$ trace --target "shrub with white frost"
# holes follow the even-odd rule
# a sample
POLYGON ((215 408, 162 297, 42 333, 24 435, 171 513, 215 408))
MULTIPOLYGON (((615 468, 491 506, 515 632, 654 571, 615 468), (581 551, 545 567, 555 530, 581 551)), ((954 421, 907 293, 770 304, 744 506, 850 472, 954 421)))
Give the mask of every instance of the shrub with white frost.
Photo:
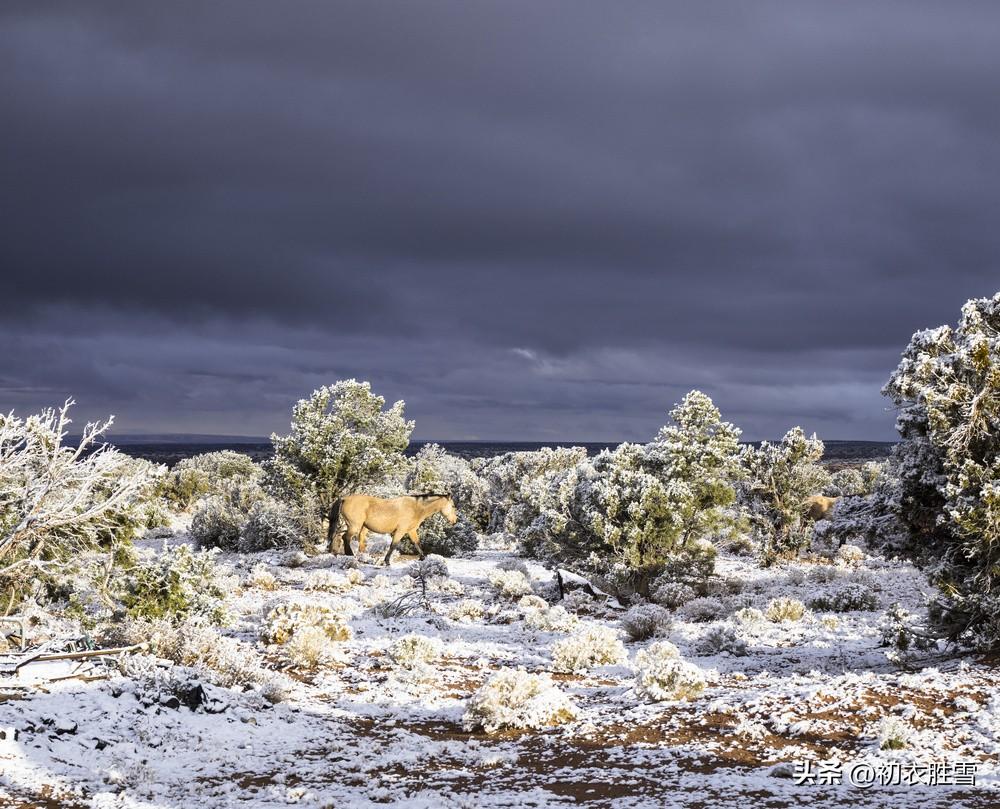
POLYGON ((879 605, 878 596, 867 586, 857 583, 848 583, 829 592, 818 595, 809 601, 809 608, 816 611, 844 612, 857 611, 869 611, 877 609, 879 605))
POLYGON ((801 620, 805 613, 805 605, 797 599, 785 597, 780 597, 771 600, 767 605, 765 612, 767 619, 775 623, 784 622, 795 622, 801 620))
POLYGON ((257 564, 251 570, 246 579, 246 586, 259 589, 268 590, 274 590, 278 588, 278 583, 277 579, 268 567, 263 564, 257 564))
POLYGON ((579 626, 580 620, 575 614, 568 612, 562 605, 555 605, 540 609, 526 609, 524 621, 525 625, 530 628, 543 631, 564 632, 570 632, 579 626))
POLYGON ((707 622, 724 618, 728 611, 725 604, 717 598, 711 597, 700 597, 689 601, 680 608, 679 612, 687 620, 697 622, 707 622))
POLYGON ((660 605, 670 609, 676 609, 696 598, 696 592, 690 585, 661 577, 653 581, 650 590, 650 599, 660 605))
POLYGON ((552 652, 553 668, 558 671, 571 672, 584 671, 594 666, 622 663, 627 657, 627 653, 615 630, 598 625, 591 625, 554 644, 552 652))
POLYGON ((854 565, 864 561, 864 551, 858 546, 851 544, 844 544, 838 550, 836 556, 838 561, 847 565, 854 565))
POLYGON ((721 625, 713 627, 698 641, 697 646, 698 653, 704 655, 712 655, 724 653, 728 653, 734 656, 744 656, 748 654, 748 647, 747 642, 738 629, 732 626, 721 625))
POLYGON ((630 608, 621 619, 621 625, 631 641, 641 641, 654 637, 668 635, 672 627, 672 620, 670 611, 663 607, 656 604, 642 604, 630 608))
POLYGON ((470 622, 482 620, 486 613, 485 605, 481 601, 474 599, 464 599, 453 606, 448 615, 451 620, 459 622, 470 622))
POLYGON ((519 571, 513 570, 499 570, 493 569, 488 576, 489 582, 504 598, 515 599, 533 592, 532 584, 525 575, 519 571))
POLYGON ((878 724, 875 731, 878 746, 880 750, 900 750, 908 747, 915 733, 913 726, 898 717, 889 716, 882 719, 878 724))
POLYGON ((549 608, 549 603, 539 596, 531 594, 533 595, 524 595, 518 602, 518 606, 523 610, 545 610, 549 608))
POLYGON ((528 673, 522 669, 505 668, 497 672, 469 698, 463 717, 463 725, 466 730, 482 729, 490 733, 503 729, 539 729, 572 721, 578 716, 577 709, 568 696, 556 686, 548 675, 528 673))
POLYGON ((394 642, 388 649, 388 655, 395 665, 407 668, 413 667, 416 663, 432 663, 438 660, 442 653, 443 645, 440 639, 416 634, 408 634, 394 642))
POLYGON ((765 615, 761 610, 754 607, 744 607, 734 612, 731 617, 734 622, 743 629, 752 631, 761 629, 765 625, 768 620, 765 615))
POLYGON ((350 639, 352 632, 333 609, 325 606, 295 602, 286 602, 277 606, 271 610, 266 619, 262 631, 262 638, 266 643, 285 644, 297 633, 308 627, 319 628, 329 641, 342 641, 350 639))
POLYGON ((305 579, 303 587, 307 591, 336 592, 342 592, 351 588, 352 582, 347 575, 327 570, 321 569, 310 572, 305 579))
POLYGON ((641 696, 653 701, 693 699, 702 693, 706 685, 704 674, 698 667, 681 659, 677 647, 668 641, 660 641, 637 653, 635 660, 635 667, 637 671, 635 690, 641 696))

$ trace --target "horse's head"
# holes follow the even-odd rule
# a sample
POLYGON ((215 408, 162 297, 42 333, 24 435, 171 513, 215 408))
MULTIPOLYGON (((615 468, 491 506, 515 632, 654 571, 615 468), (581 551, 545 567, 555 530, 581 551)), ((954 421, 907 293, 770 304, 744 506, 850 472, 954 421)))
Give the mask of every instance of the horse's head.
POLYGON ((444 496, 444 504, 441 510, 441 514, 453 525, 457 522, 458 517, 456 507, 454 502, 450 496, 444 496))

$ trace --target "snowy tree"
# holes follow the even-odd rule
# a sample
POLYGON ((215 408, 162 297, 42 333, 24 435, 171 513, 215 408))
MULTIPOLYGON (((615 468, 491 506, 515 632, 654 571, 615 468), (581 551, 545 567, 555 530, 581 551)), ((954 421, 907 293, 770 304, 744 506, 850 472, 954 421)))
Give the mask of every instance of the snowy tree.
POLYGON ((803 511, 803 502, 810 496, 820 492, 829 484, 829 475, 818 463, 823 454, 824 444, 814 435, 807 438, 800 426, 787 431, 780 444, 774 444, 764 441, 757 447, 749 446, 744 449, 743 460, 748 474, 741 487, 741 501, 751 520, 760 548, 762 560, 768 565, 780 557, 795 553, 810 541, 810 528, 803 511))
POLYGON ((934 560, 929 571, 943 593, 932 615, 951 638, 965 637, 985 647, 1000 644, 1000 522, 1000 293, 992 297, 970 300, 963 307, 958 327, 945 326, 915 333, 883 391, 898 406, 897 427, 902 439, 894 450, 900 489, 898 513, 913 534, 915 553, 934 560))
POLYGON ((452 498, 461 517, 466 518, 476 529, 485 530, 489 522, 488 493, 487 485, 475 472, 466 460, 450 453, 437 444, 425 444, 414 457, 405 480, 405 488, 410 492, 437 491, 448 493, 452 498))
POLYGON ((181 460, 171 469, 165 489, 165 497, 180 510, 187 510, 197 502, 200 498, 210 494, 220 494, 220 487, 231 481, 247 484, 259 482, 262 474, 262 468, 245 454, 229 450, 205 453, 181 460))
POLYGON ((100 441, 113 421, 87 424, 76 447, 64 445, 73 401, 69 399, 59 410, 49 409, 21 420, 12 413, 0 417, 0 584, 6 591, 8 609, 32 580, 54 573, 77 561, 81 554, 104 543, 130 538, 135 523, 131 511, 147 500, 164 469, 136 462, 100 441), (121 536, 124 525, 127 536, 121 536))
POLYGON ((369 383, 351 379, 320 388, 294 406, 290 433, 286 436, 271 435, 275 453, 267 468, 272 488, 291 500, 300 502, 312 500, 325 519, 337 498, 380 482, 405 467, 404 453, 414 426, 404 418, 404 403, 400 400, 386 410, 384 397, 373 394, 369 383))

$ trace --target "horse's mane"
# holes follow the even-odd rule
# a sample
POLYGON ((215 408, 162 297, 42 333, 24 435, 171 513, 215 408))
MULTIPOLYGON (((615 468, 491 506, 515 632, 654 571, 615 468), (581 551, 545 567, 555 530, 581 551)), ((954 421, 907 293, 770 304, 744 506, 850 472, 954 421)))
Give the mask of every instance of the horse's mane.
POLYGON ((408 495, 418 499, 435 498, 441 497, 444 498, 448 498, 451 496, 447 493, 433 492, 422 492, 420 493, 412 493, 408 495))

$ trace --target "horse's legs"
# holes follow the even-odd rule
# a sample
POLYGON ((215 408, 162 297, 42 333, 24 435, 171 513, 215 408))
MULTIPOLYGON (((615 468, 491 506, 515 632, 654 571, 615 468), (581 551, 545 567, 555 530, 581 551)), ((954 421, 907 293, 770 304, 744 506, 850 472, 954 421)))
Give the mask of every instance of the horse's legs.
POLYGON ((359 535, 362 530, 364 530, 362 525, 360 528, 348 521, 343 537, 343 554, 350 556, 354 555, 351 542, 354 537, 359 535))
POLYGON ((425 555, 421 547, 418 534, 417 529, 412 529, 409 533, 410 538, 418 552, 420 559, 424 559, 425 555))
POLYGON ((367 539, 369 532, 366 527, 362 527, 359 533, 359 546, 358 548, 359 554, 366 552, 367 539))
POLYGON ((406 532, 398 529, 392 533, 392 537, 390 545, 384 558, 383 563, 385 566, 389 566, 391 557, 393 553, 397 548, 406 532))

